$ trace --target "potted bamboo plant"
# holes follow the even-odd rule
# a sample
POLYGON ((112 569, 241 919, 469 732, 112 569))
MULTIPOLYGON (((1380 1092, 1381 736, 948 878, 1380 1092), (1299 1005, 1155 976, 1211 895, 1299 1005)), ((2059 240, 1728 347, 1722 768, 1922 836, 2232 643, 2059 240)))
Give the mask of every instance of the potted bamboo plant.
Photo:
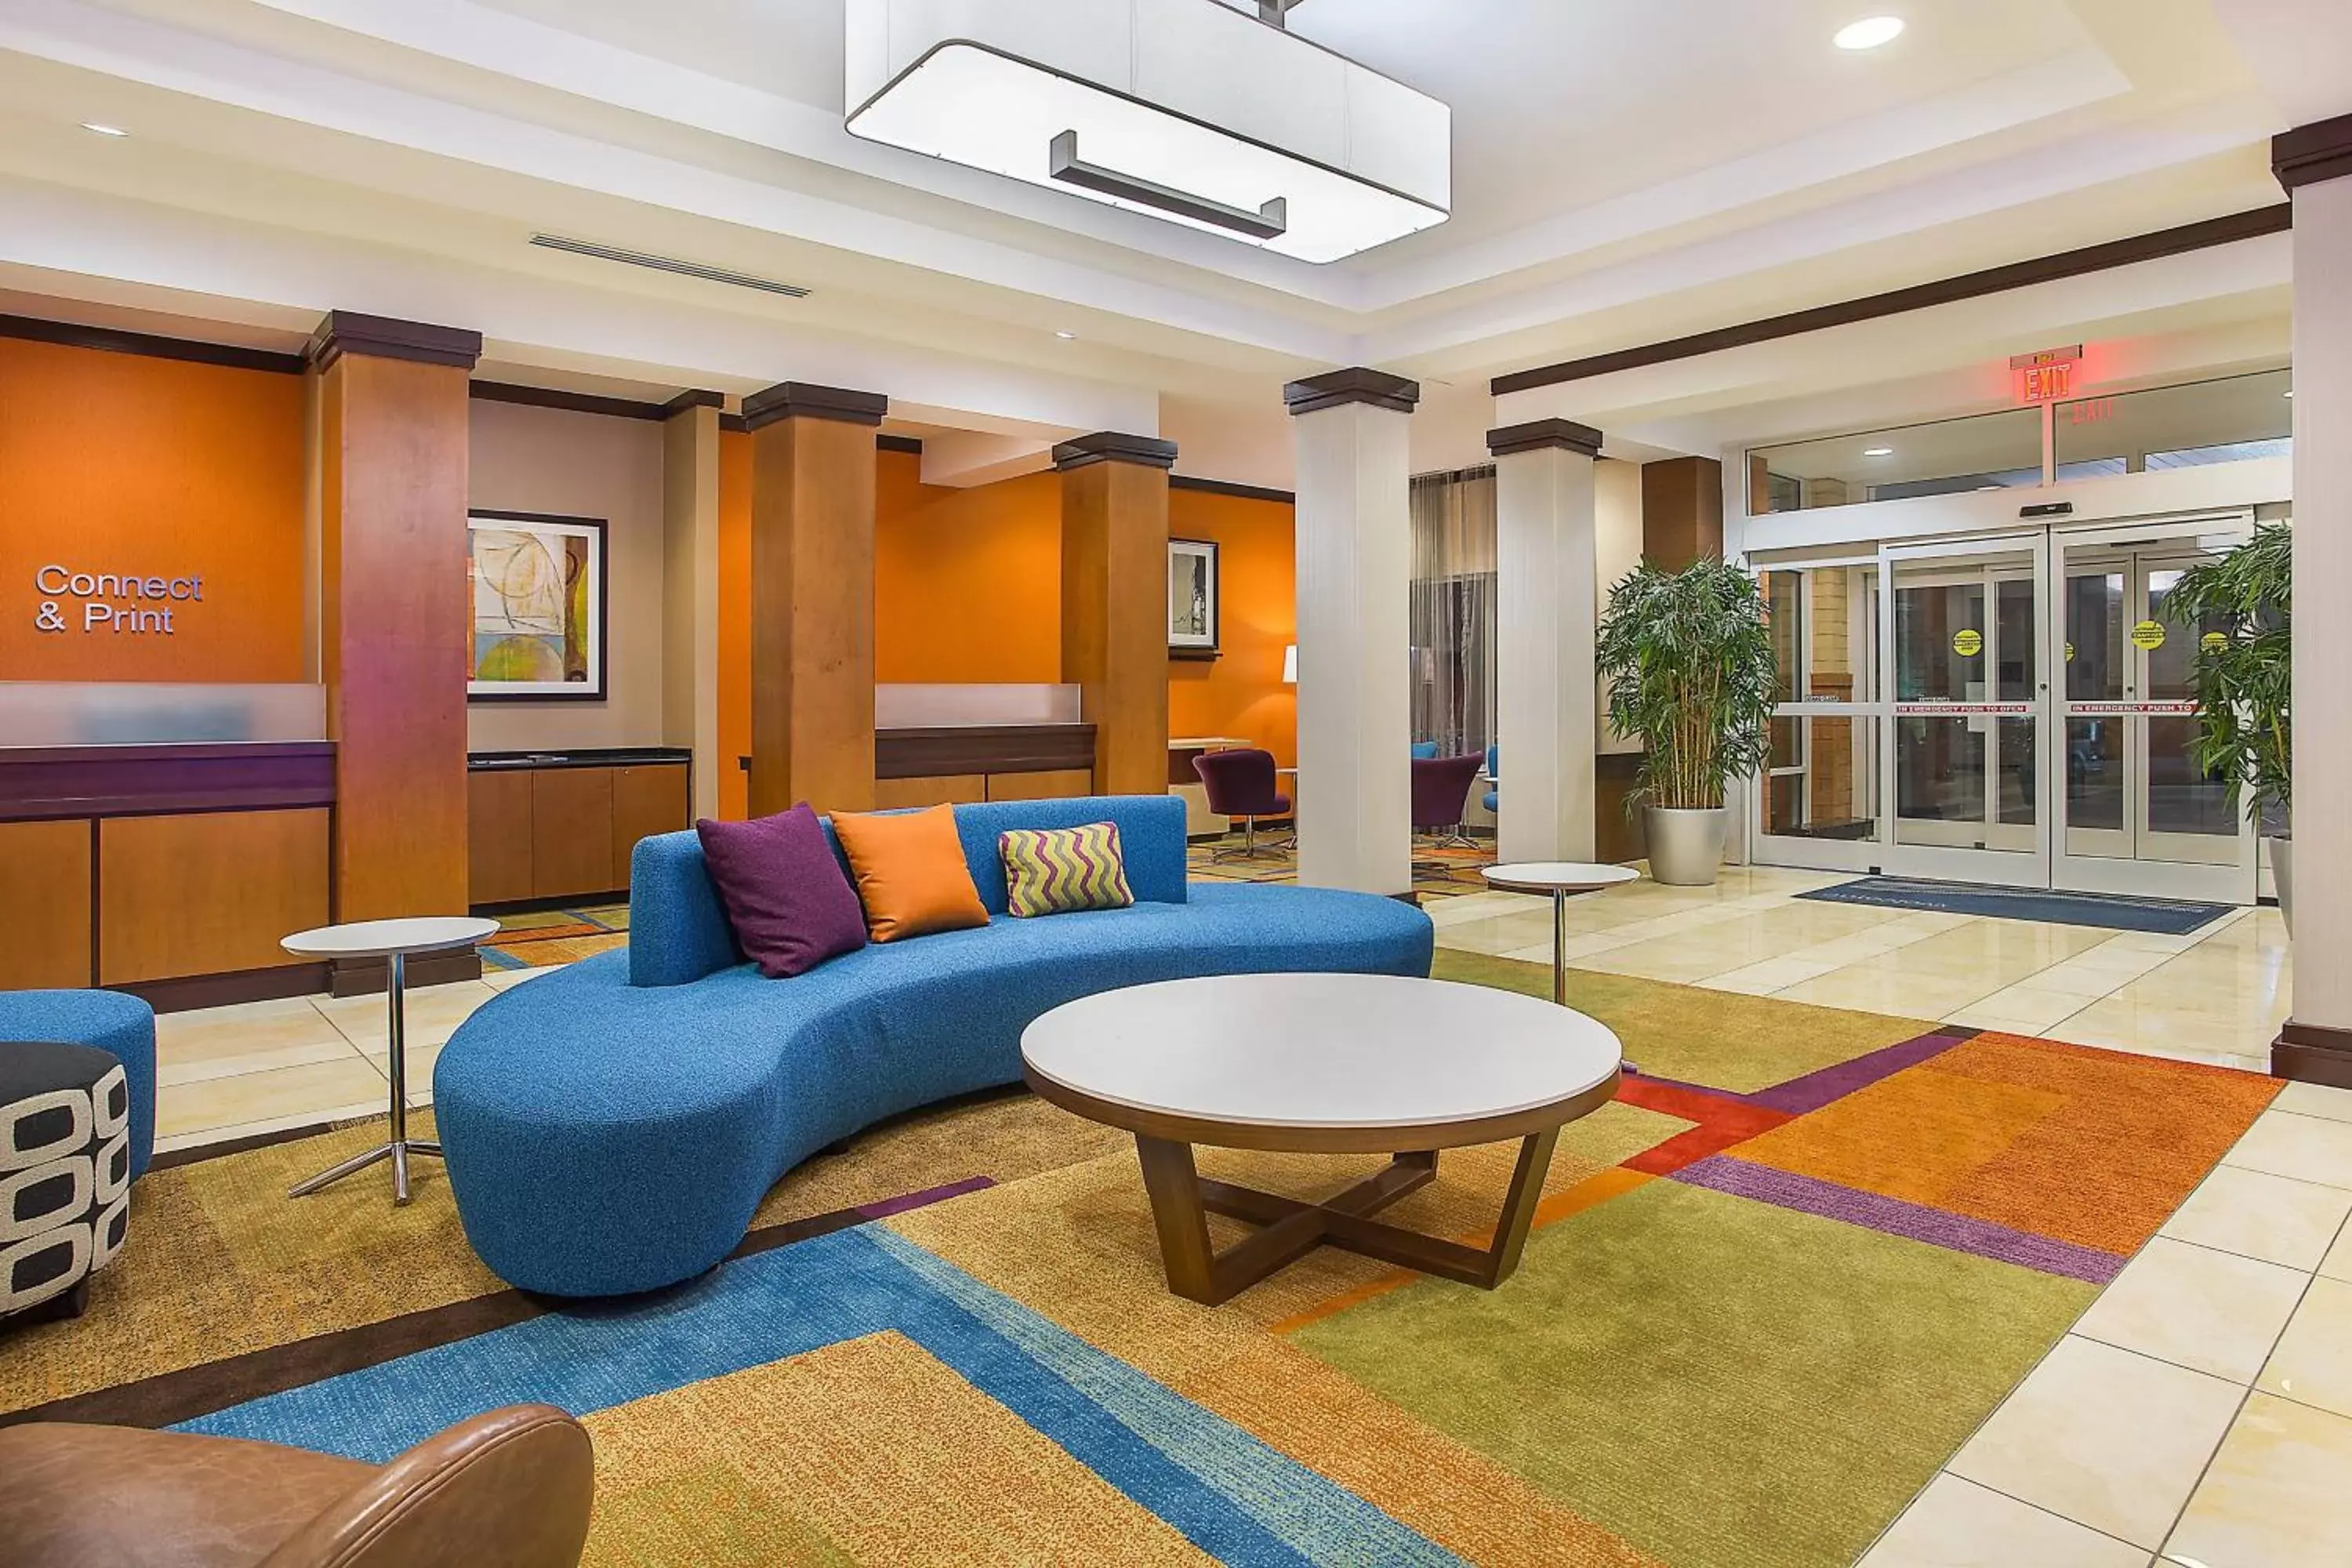
POLYGON ((1612 588, 1597 636, 1596 666, 1609 683, 1609 721, 1619 732, 1639 740, 1644 748, 1638 783, 1628 805, 1643 808, 1652 875, 1661 883, 1697 887, 1715 883, 1726 837, 1726 789, 1730 780, 1755 773, 1766 759, 1778 678, 1764 600, 1756 579, 1720 559, 1706 559, 1671 574, 1646 562, 1612 588))
MULTIPOLYGON (((2292 793, 2291 670, 2292 532, 2283 522, 2260 526, 2250 542, 2183 574, 2161 606, 2166 617, 2201 637, 2192 680, 2200 711, 2195 761, 2204 772, 2226 779, 2231 802, 2260 826, 2267 816, 2287 824, 2292 793)), ((2272 840, 2272 862, 2282 911, 2292 927, 2291 832, 2284 827, 2272 840)))

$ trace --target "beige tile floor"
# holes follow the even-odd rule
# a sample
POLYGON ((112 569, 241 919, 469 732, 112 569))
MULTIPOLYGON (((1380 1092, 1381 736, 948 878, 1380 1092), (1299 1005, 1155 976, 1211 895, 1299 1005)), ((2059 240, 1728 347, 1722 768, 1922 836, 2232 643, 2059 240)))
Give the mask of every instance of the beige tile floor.
MULTIPOLYGON (((2032 922, 1805 901, 1795 895, 1850 879, 1839 874, 1729 867, 1715 889, 1673 889, 1644 881, 1570 902, 1566 951, 1571 969, 1630 975, 1839 1007, 1906 1016, 2267 1071, 2269 1046, 2289 1010, 2287 936, 2275 909, 2239 910, 2190 936, 2170 937, 2032 922)), ((1431 905, 1441 945, 1547 963, 1553 955, 1549 910, 1544 900, 1483 892, 1431 905)))
MULTIPOLYGON (((1868 1553, 1863 1568, 2317 1568, 2352 1563, 2352 1094, 2292 1084, 2182 1208, 1868 1553)), ((2239 910, 2192 936, 2174 938, 1801 901, 1795 895, 1842 878, 1766 868, 1727 868, 1716 889, 1679 890, 1643 882, 1573 902, 1569 920, 1572 967, 1994 1028, 2261 1070, 2289 1002, 2286 939, 2275 910, 2239 910)), ((378 998, 277 1001, 159 1019, 159 1149, 175 1149, 383 1111, 388 1093, 383 1001, 378 998)), ((1432 905, 1441 944, 1548 963, 1552 944, 1549 904, 1512 894, 1476 894, 1432 905)), ((431 1059, 472 1009, 542 969, 409 993, 411 1102, 429 1103, 431 1059)))

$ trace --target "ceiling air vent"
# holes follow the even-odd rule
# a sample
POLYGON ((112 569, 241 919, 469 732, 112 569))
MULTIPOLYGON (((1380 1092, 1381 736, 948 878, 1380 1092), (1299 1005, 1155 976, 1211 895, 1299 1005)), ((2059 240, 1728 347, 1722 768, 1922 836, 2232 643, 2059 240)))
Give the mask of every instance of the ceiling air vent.
POLYGON ((529 243, 534 246, 796 299, 807 297, 811 291, 803 287, 676 258, 649 254, 555 235, 534 234, 529 243))

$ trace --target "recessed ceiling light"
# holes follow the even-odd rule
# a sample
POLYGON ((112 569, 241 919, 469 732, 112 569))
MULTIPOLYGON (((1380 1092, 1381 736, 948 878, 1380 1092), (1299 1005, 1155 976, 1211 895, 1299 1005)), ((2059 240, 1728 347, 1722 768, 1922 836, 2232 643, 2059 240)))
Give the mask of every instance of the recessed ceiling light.
POLYGON ((1851 51, 1874 49, 1889 43, 1903 33, 1906 25, 1903 18, 1888 16, 1864 18, 1849 25, 1834 35, 1833 42, 1837 47, 1851 51))
POLYGON ((1864 449, 1863 455, 1871 458, 1881 458, 1893 456, 1893 448, 1885 447, 1876 447, 1864 449))
POLYGON ((129 136, 127 131, 112 125, 98 122, 81 122, 81 128, 94 133, 111 138, 121 138, 129 136))
POLYGON ((1078 336, 1075 331, 1065 330, 1055 330, 1055 336, 1058 339, 1066 341, 1073 341, 1078 336))

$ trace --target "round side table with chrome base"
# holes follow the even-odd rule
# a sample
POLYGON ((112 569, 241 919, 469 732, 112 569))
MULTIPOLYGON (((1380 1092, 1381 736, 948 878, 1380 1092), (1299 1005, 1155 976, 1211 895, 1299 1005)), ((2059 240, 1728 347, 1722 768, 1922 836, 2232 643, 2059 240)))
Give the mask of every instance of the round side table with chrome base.
POLYGON ((1568 897, 1638 880, 1640 873, 1629 868, 1605 864, 1520 862, 1483 868, 1482 875, 1489 887, 1497 890, 1549 895, 1553 904, 1553 999, 1558 1005, 1566 1005, 1565 915, 1568 897))
POLYGON ((282 938, 282 948, 305 958, 331 960, 378 957, 386 959, 389 1037, 390 1141, 344 1162, 291 1188, 289 1196, 302 1197, 388 1158, 393 1166, 394 1204, 407 1204, 410 1194, 408 1162, 411 1156, 441 1157, 437 1142, 407 1138, 404 1050, 404 961, 408 955, 470 948, 499 929, 496 921, 474 917, 431 917, 385 920, 320 928, 282 938))

